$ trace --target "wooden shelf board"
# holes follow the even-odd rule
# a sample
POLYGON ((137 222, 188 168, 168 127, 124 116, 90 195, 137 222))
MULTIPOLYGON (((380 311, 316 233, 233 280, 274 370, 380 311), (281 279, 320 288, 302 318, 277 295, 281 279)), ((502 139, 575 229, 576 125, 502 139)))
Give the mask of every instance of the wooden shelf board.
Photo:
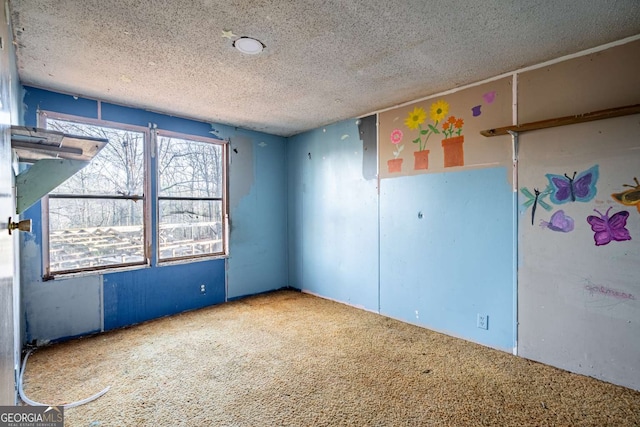
POLYGON ((624 116, 634 114, 640 113, 640 103, 635 105, 613 108, 577 115, 551 119, 528 123, 520 125, 516 125, 484 130, 479 133, 486 137, 490 137, 508 134, 542 129, 573 124, 624 116))

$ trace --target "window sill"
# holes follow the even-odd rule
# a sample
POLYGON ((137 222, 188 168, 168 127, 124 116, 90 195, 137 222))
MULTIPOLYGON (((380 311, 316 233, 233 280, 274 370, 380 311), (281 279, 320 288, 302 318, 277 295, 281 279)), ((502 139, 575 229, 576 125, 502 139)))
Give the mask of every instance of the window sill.
POLYGON ((193 263, 198 262, 202 262, 216 260, 225 259, 229 258, 229 254, 223 254, 219 255, 205 256, 200 257, 179 259, 171 260, 158 261, 156 267, 162 267, 176 265, 193 263))
POLYGON ((150 264, 140 264, 136 265, 117 267, 93 270, 89 270, 73 272, 63 273, 55 273, 49 276, 43 276, 42 280, 45 281, 70 279, 74 278, 109 274, 151 268, 150 264))
POLYGON ((173 260, 159 261, 156 265, 152 266, 148 264, 144 264, 128 266, 108 268, 103 269, 82 271, 63 273, 56 273, 49 276, 43 276, 42 281, 60 280, 91 276, 102 275, 131 271, 153 268, 154 267, 162 267, 208 261, 224 259, 230 258, 228 254, 223 255, 219 255, 193 258, 189 258, 173 260))

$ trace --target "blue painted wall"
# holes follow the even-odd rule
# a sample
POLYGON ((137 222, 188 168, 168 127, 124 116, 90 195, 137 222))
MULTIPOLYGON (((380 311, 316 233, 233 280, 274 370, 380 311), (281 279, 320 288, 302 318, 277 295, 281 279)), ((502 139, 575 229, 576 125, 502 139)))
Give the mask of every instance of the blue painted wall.
MULTIPOLYGON (((286 139, 266 134, 190 120, 102 102, 100 106, 102 120, 142 126, 152 123, 159 129, 230 140, 232 147, 242 146, 247 148, 231 154, 230 176, 241 177, 236 183, 230 178, 229 196, 231 229, 230 238, 230 257, 226 259, 202 260, 184 264, 158 266, 153 254, 151 267, 113 273, 103 273, 70 278, 59 278, 46 282, 42 282, 41 209, 39 202, 26 211, 23 217, 32 219, 34 233, 21 235, 21 261, 23 308, 25 324, 25 341, 47 342, 125 326, 155 318, 223 302, 228 297, 262 292, 287 286, 286 219, 286 139), (201 293, 200 284, 205 284, 206 291, 201 293)), ((36 126, 38 109, 97 119, 99 102, 25 86, 24 109, 26 126, 36 126)), ((156 211, 152 208, 152 223, 156 223, 156 211)))
POLYGON ((299 289, 370 310, 378 311, 378 232, 377 179, 366 180, 363 176, 363 144, 359 137, 356 120, 349 120, 289 138, 287 154, 288 161, 289 275, 289 284, 299 289))
POLYGON ((327 298, 377 311, 384 315, 511 352, 515 344, 514 307, 513 193, 510 182, 511 167, 502 167, 382 179, 379 198, 375 180, 368 181, 362 178, 362 144, 356 137, 358 130, 354 119, 292 137, 288 143, 289 233, 289 281, 292 286, 327 298), (477 328, 477 313, 489 315, 490 328, 486 330, 477 328))
POLYGON ((104 321, 104 330, 109 330, 184 311, 203 307, 223 302, 225 298, 224 287, 225 277, 224 262, 215 261, 203 263, 192 263, 107 274, 103 275, 104 321), (200 285, 205 284, 205 292, 201 294, 200 285))
POLYGON ((230 250, 227 273, 228 281, 228 298, 232 299, 280 288, 288 285, 287 272, 287 230, 286 145, 282 138, 264 134, 257 135, 247 131, 238 130, 230 137, 231 159, 229 182, 230 188, 231 231, 230 250))
POLYGON ((381 181, 380 209, 380 285, 381 314, 497 348, 511 351, 515 343, 513 305, 513 192, 509 182, 510 168, 494 168, 390 178, 381 181), (489 330, 484 330, 477 327, 477 313, 489 315, 489 330))

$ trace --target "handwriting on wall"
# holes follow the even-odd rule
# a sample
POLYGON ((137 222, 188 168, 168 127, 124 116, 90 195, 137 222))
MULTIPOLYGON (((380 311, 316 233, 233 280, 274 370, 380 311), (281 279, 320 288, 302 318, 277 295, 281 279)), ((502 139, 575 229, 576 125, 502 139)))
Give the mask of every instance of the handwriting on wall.
POLYGON ((633 294, 629 293, 623 292, 600 285, 590 284, 585 285, 585 289, 593 295, 595 294, 599 294, 618 299, 623 300, 636 300, 636 298, 633 294))

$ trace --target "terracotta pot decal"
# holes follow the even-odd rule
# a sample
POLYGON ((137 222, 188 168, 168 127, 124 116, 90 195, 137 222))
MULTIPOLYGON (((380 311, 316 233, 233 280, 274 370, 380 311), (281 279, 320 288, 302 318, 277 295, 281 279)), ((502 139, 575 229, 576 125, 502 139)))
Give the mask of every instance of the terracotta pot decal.
POLYGON ((391 159, 387 161, 388 165, 388 169, 389 173, 394 173, 401 172, 402 168, 403 159, 401 158, 394 158, 396 159, 391 159))
POLYGON ((429 163, 429 156, 430 150, 420 150, 422 151, 418 151, 414 152, 414 161, 415 159, 414 168, 415 170, 426 169, 428 169, 429 163))
POLYGON ((442 145, 444 152, 444 167, 464 166, 464 149, 463 151, 464 135, 447 138, 442 140, 442 145))

